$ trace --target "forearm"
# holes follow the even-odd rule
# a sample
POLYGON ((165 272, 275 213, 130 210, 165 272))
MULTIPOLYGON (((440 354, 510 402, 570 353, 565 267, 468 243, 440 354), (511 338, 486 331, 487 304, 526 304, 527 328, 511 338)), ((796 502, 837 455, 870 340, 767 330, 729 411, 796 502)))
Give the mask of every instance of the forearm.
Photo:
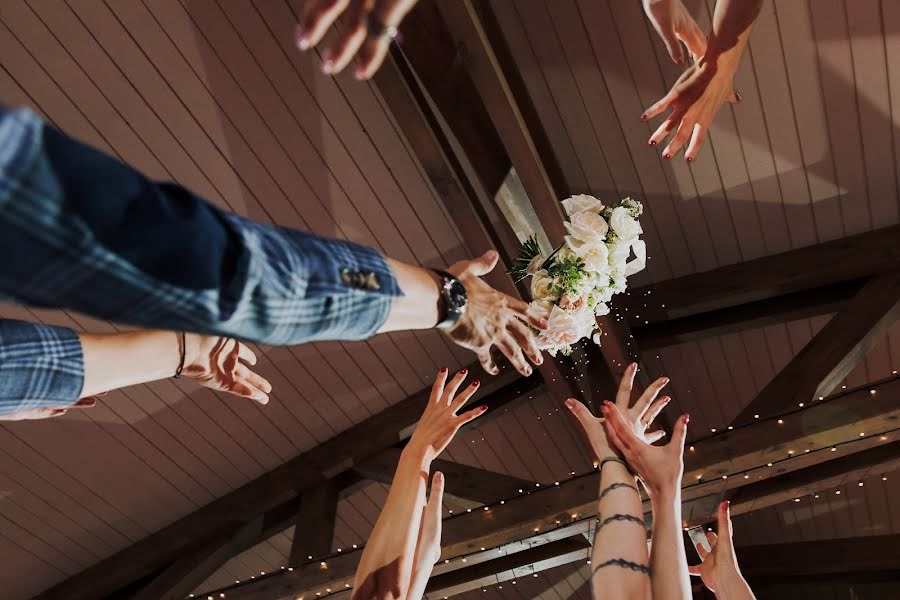
POLYGON ((713 17, 712 28, 703 62, 708 62, 735 71, 748 41, 752 26, 760 11, 762 4, 762 0, 718 0, 713 17))
MULTIPOLYGON (((182 338, 180 333, 161 331, 136 331, 113 334, 79 334, 84 358, 84 380, 81 397, 91 396, 102 392, 153 381, 174 376, 181 360, 182 338)), ((195 335, 186 335, 185 364, 190 364, 197 345, 195 335)))
POLYGON ((392 259, 386 259, 394 274, 399 288, 403 292, 402 296, 393 298, 390 313, 387 319, 379 329, 379 333, 398 330, 425 329, 434 327, 438 321, 440 296, 439 291, 439 280, 436 274, 431 270, 406 264, 392 259))
POLYGON ((692 596, 687 563, 681 528, 681 497, 680 490, 670 493, 657 494, 651 499, 653 519, 650 556, 651 582, 654 600, 689 600, 692 596))
POLYGON ((411 579, 408 596, 409 600, 417 600, 423 598, 427 584, 433 570, 434 565, 439 557, 439 552, 432 553, 422 547, 421 535, 417 540, 416 554, 412 569, 411 579))
POLYGON ((402 454, 383 508, 363 552, 354 580, 353 600, 369 600, 373 597, 385 597, 406 598, 410 585, 418 535, 420 528, 430 465, 428 460, 408 447, 402 454))
POLYGON ((648 555, 641 500, 635 477, 623 465, 616 462, 606 462, 601 471, 598 510, 599 519, 592 549, 592 584, 595 589, 610 590, 621 590, 621 598, 628 600, 650 598, 648 555))
POLYGON ((718 581, 718 588, 716 591, 716 597, 720 600, 757 600, 749 585, 740 571, 739 567, 735 566, 734 568, 728 570, 718 581))

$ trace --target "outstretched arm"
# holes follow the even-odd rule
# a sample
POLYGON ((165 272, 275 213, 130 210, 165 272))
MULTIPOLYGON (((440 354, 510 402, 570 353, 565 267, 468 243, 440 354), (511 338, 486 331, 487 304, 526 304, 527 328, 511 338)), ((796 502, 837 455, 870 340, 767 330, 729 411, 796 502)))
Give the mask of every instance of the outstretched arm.
POLYGON ((460 283, 468 300, 465 310, 449 311, 441 293, 443 279, 428 269, 388 259, 370 247, 259 222, 222 210, 178 185, 151 181, 130 167, 63 134, 26 109, 9 112, 0 105, 0 130, 4 143, 0 169, 5 186, 0 191, 0 254, 18 258, 0 263, 0 294, 24 304, 73 309, 97 317, 147 328, 220 335, 273 344, 299 344, 307 341, 365 339, 385 330, 435 328, 441 314, 462 315, 444 331, 456 343, 474 351, 490 373, 498 372, 490 358, 490 347, 497 346, 524 375, 531 371, 525 356, 538 365, 541 360, 530 326, 546 329, 546 321, 528 313, 527 304, 494 290, 480 279, 498 263, 496 251, 446 268, 460 283))
POLYGON ((641 118, 646 121, 671 108, 672 112, 651 137, 648 143, 652 146, 661 142, 675 129, 674 135, 663 152, 664 159, 674 156, 687 144, 685 156, 689 162, 695 158, 706 137, 710 125, 725 101, 740 99, 733 94, 733 79, 748 41, 753 23, 760 12, 763 0, 718 0, 713 18, 712 28, 705 51, 699 61, 687 68, 668 94, 645 111, 641 118))
POLYGON ((0 319, 0 372, 3 382, 0 386, 0 420, 23 420, 60 416, 72 408, 89 408, 96 403, 95 396, 111 390, 175 376, 184 354, 182 374, 209 388, 252 399, 263 404, 267 403, 271 385, 247 366, 256 364, 256 356, 248 347, 233 339, 160 331, 142 331, 108 334, 78 334, 70 329, 21 321, 0 319))
MULTIPOLYGON (((641 498, 635 477, 611 443, 604 429, 603 420, 594 417, 585 405, 573 399, 569 399, 565 402, 585 431, 600 465, 600 487, 598 501, 599 521, 593 545, 591 561, 594 597, 603 597, 607 590, 617 590, 617 596, 626 599, 650 599, 650 570, 641 498)), ((667 380, 661 379, 650 385, 634 406, 630 407, 632 388, 638 365, 632 363, 626 370, 617 392, 616 403, 628 416, 629 423, 643 439, 658 440, 662 432, 647 433, 648 426, 668 401, 668 397, 656 398, 667 380)))
POLYGON ((651 499, 653 519, 650 559, 652 591, 654 600, 688 600, 692 597, 681 527, 681 481, 683 473, 683 454, 688 420, 688 414, 678 418, 671 441, 664 447, 650 445, 636 435, 628 420, 624 418, 617 407, 610 405, 603 408, 608 433, 613 446, 622 452, 625 459, 641 479, 651 499))
POLYGON ((457 396, 456 393, 466 376, 466 370, 461 371, 447 383, 448 373, 446 367, 438 374, 426 408, 409 442, 403 451, 386 501, 364 550, 354 578, 352 600, 393 599, 406 599, 413 584, 413 574, 417 556, 417 547, 422 524, 426 485, 431 462, 446 448, 461 426, 486 412, 486 407, 476 408, 460 415, 456 414, 477 390, 479 382, 474 382, 457 396))
POLYGON ((415 600, 423 598, 427 584, 435 564, 439 560, 441 551, 442 511, 442 502, 445 482, 442 472, 434 472, 429 500, 424 510, 417 542, 416 552, 413 567, 409 598, 415 600))

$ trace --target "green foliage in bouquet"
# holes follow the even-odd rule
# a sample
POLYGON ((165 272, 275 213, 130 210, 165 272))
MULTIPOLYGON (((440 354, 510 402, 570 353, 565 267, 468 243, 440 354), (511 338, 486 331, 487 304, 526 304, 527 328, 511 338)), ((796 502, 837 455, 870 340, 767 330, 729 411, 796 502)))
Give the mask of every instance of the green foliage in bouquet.
MULTIPOLYGON (((515 260, 513 266, 508 272, 513 278, 516 283, 521 281, 528 276, 528 268, 534 258, 541 255, 541 250, 536 235, 531 235, 522 245, 519 255, 515 260)), ((552 264, 553 260, 553 255, 543 263, 542 268, 548 268, 548 264, 552 264)))
POLYGON ((578 288, 581 281, 586 275, 583 261, 575 256, 567 255, 547 268, 548 274, 554 281, 554 286, 556 291, 560 297, 564 294, 569 293, 575 293, 578 288))

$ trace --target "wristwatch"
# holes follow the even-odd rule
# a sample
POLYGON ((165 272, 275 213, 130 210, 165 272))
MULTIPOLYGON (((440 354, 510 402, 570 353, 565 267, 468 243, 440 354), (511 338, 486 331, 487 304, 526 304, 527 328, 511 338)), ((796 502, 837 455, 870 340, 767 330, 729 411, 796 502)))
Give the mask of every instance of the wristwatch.
POLYGON ((449 273, 441 270, 431 269, 438 277, 440 281, 440 290, 441 305, 439 309, 438 321, 435 327, 441 329, 447 329, 453 326, 461 316, 465 313, 467 304, 467 293, 465 288, 461 282, 455 277, 449 273))

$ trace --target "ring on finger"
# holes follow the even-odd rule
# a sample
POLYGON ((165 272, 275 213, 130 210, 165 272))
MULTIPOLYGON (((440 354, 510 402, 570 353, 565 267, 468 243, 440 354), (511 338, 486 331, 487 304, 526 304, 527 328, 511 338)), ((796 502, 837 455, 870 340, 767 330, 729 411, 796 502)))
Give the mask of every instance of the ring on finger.
POLYGON ((394 40, 398 36, 398 31, 397 27, 390 25, 386 25, 370 14, 367 20, 367 36, 378 39, 384 39, 389 42, 394 40))

